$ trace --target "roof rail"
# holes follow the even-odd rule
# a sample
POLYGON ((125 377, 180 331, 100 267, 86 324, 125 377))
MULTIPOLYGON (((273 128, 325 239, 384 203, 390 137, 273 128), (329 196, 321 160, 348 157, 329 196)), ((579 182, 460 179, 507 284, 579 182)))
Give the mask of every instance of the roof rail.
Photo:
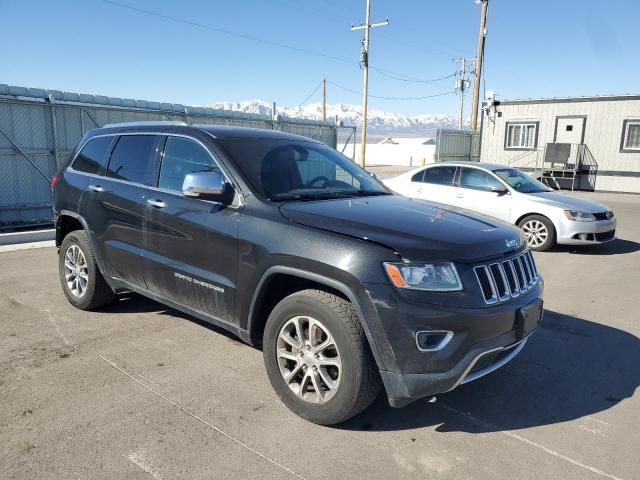
POLYGON ((130 122, 112 123, 103 126, 102 128, 124 127, 133 126, 169 126, 173 125, 178 126, 187 126, 187 123, 180 121, 134 121, 130 122))

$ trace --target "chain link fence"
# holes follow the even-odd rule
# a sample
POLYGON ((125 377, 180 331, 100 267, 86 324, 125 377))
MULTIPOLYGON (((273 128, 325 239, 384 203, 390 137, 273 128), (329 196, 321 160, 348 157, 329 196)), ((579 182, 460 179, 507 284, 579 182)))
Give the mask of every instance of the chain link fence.
POLYGON ((48 224, 52 219, 51 196, 49 181, 60 165, 66 162, 75 146, 87 131, 111 123, 138 121, 183 121, 190 124, 226 125, 270 129, 297 134, 318 140, 333 148, 337 147, 337 127, 331 124, 297 119, 278 118, 274 120, 270 117, 231 111, 164 103, 19 87, 0 84, 0 230, 14 227, 48 224))

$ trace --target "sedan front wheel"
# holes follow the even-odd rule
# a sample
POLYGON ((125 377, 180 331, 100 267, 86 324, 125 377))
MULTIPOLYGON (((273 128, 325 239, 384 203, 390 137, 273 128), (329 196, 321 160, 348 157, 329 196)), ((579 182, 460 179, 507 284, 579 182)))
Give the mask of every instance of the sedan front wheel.
POLYGON ((546 251, 555 245, 556 233, 552 222, 546 217, 539 215, 530 215, 521 220, 518 225, 522 229, 526 236, 528 246, 535 251, 546 251))

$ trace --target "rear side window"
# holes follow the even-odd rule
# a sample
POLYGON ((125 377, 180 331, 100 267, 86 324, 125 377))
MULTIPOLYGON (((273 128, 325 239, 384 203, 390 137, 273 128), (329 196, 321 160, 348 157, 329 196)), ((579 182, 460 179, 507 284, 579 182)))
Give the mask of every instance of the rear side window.
POLYGON ((428 183, 442 185, 452 185, 453 183, 456 167, 452 166, 446 167, 439 167, 429 168, 425 170, 424 178, 423 182, 428 183))
POLYGON ((193 140, 181 137, 170 137, 167 138, 161 167, 158 186, 162 188, 178 191, 182 191, 182 188, 185 176, 190 173, 203 172, 214 172, 222 173, 220 169, 211 155, 202 145, 193 140))
POLYGON ((105 165, 107 158, 107 151, 114 137, 109 136, 107 137, 99 137, 91 139, 86 143, 76 158, 73 163, 73 169, 82 172, 93 174, 98 174, 105 165))
POLYGON ((411 181, 414 182, 423 182, 425 170, 422 170, 417 173, 413 175, 411 181))
POLYGON ((114 178, 142 184, 147 183, 151 177, 153 169, 152 159, 155 152, 155 148, 157 141, 157 136, 151 135, 123 135, 118 139, 117 143, 112 152, 107 172, 107 176, 114 178))

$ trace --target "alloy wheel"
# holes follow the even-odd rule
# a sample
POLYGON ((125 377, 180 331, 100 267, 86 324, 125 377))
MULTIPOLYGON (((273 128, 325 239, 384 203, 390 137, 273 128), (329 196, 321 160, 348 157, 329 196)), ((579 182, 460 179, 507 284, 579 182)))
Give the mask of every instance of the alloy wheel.
POLYGON ((342 370, 341 357, 336 344, 329 330, 319 320, 306 316, 297 316, 286 321, 280 330, 276 345, 277 361, 281 375, 288 387, 300 398, 308 402, 321 404, 331 399, 336 393, 339 387, 342 370))
POLYGON ((88 266, 84 255, 79 246, 74 244, 72 245, 66 250, 64 260, 64 275, 69 291, 77 298, 82 297, 86 292, 88 284, 88 266))
POLYGON ((546 242, 549 235, 548 229, 541 221, 537 220, 528 220, 522 227, 527 239, 527 244, 533 248, 537 248, 541 246, 546 242))

